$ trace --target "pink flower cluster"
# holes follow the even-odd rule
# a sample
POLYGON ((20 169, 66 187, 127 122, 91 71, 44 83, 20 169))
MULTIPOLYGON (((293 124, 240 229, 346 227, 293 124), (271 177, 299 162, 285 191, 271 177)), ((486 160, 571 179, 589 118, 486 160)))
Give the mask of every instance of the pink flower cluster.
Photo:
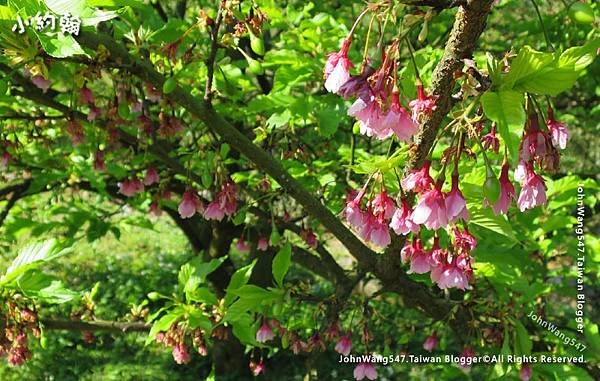
POLYGON ((224 216, 233 216, 237 209, 237 190, 236 186, 233 182, 228 180, 223 185, 222 189, 217 195, 214 201, 210 202, 204 211, 204 218, 208 220, 216 220, 221 221, 224 216))
POLYGON ((436 108, 435 97, 427 96, 421 84, 417 84, 418 98, 410 102, 412 117, 400 102, 400 95, 395 80, 394 72, 396 68, 395 61, 388 56, 393 55, 397 46, 392 45, 387 54, 383 53, 383 62, 380 68, 376 70, 369 65, 369 60, 365 61, 359 75, 351 76, 350 69, 354 66, 348 57, 348 53, 351 41, 351 35, 343 41, 340 52, 333 52, 328 55, 324 70, 325 87, 329 92, 337 94, 347 99, 356 97, 355 101, 348 110, 348 115, 355 117, 359 121, 360 133, 369 137, 374 136, 379 139, 384 139, 394 135, 401 141, 409 141, 418 131, 418 125, 424 116, 436 108))

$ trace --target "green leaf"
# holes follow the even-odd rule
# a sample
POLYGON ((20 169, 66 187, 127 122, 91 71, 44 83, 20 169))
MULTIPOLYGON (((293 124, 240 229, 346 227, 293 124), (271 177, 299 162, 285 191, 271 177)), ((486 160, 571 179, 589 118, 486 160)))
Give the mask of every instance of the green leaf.
POLYGON ((76 40, 70 35, 58 32, 50 34, 35 32, 45 52, 54 57, 61 58, 70 57, 76 55, 87 55, 76 40))
POLYGON ((187 293, 187 299, 192 301, 214 305, 218 305, 218 300, 214 293, 210 289, 206 287, 200 287, 195 289, 191 290, 187 293))
POLYGON ((494 215, 490 207, 483 208, 478 204, 468 203, 468 208, 470 215, 469 223, 494 232, 508 238, 512 243, 516 243, 518 241, 510 224, 504 215, 494 215))
POLYGON ((203 311, 197 308, 192 309, 187 311, 188 315, 189 328, 193 329, 200 328, 206 331, 208 336, 213 328, 213 324, 209 318, 205 315, 204 315, 203 311))
POLYGON ((133 8, 143 8, 144 6, 143 2, 139 0, 87 0, 87 5, 94 7, 118 7, 129 6, 133 8))
POLYGON ((236 296, 229 291, 239 288, 244 285, 246 285, 251 275, 253 269, 257 262, 257 258, 248 265, 237 269, 231 277, 229 284, 226 289, 225 301, 225 305, 230 305, 236 296))
POLYGON ((69 253, 72 249, 63 247, 54 240, 49 240, 42 242, 33 244, 26 247, 13 261, 7 270, 5 275, 0 280, 0 285, 4 285, 7 284, 29 269, 33 268, 58 257, 69 253))
POLYGON ((279 287, 283 287, 283 280, 285 276, 288 271, 291 264, 291 259, 292 251, 290 243, 284 245, 275 256, 272 262, 272 272, 276 283, 279 287))
POLYGON ((335 110, 327 108, 327 109, 320 110, 316 113, 319 129, 320 134, 325 137, 329 137, 333 135, 337 130, 341 120, 340 114, 335 110))
POLYGON ((498 131, 508 148, 512 164, 516 163, 518 159, 519 144, 521 132, 526 120, 526 115, 523 106, 523 94, 515 91, 507 90, 501 90, 497 92, 487 92, 481 96, 481 102, 485 115, 491 120, 496 122, 498 126, 498 131))
POLYGON ((515 323, 515 355, 530 355, 532 348, 532 341, 526 329, 520 321, 516 320, 515 323))
POLYGON ((26 296, 38 299, 43 302, 60 304, 70 301, 79 297, 80 294, 65 287, 61 281, 55 277, 44 273, 36 269, 30 269, 19 277, 16 282, 19 290, 26 296))
POLYGON ((257 345, 255 338, 256 332, 256 328, 253 326, 255 323, 250 314, 242 314, 239 319, 235 320, 232 324, 233 328, 232 329, 233 334, 239 339, 242 344, 249 345, 257 345))

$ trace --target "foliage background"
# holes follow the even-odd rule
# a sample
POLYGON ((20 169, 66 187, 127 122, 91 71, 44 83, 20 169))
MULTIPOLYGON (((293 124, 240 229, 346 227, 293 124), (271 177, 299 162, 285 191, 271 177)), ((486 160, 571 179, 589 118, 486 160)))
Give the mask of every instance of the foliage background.
MULTIPOLYGON (((555 99, 560 117, 568 123, 573 137, 562 157, 561 172, 548 179, 549 205, 526 213, 511 215, 510 225, 476 226, 474 230, 480 244, 476 252, 478 286, 468 297, 476 301, 475 313, 514 317, 515 324, 525 328, 525 335, 510 327, 505 333, 511 337, 511 352, 530 346, 536 354, 547 351, 542 342, 554 342, 555 354, 577 354, 523 316, 543 299, 548 318, 591 347, 585 355, 597 362, 600 346, 597 323, 600 319, 598 270, 600 262, 599 221, 597 215, 600 130, 600 61, 596 59, 572 89, 555 99), (585 184, 587 262, 586 267, 586 337, 573 333, 574 281, 576 187, 585 184)), ((349 163, 352 122, 341 99, 321 91, 322 67, 326 53, 336 50, 363 5, 353 1, 307 2, 256 1, 269 17, 268 49, 263 66, 274 75, 258 81, 246 72, 244 57, 222 57, 219 64, 222 75, 216 75, 216 85, 230 102, 219 103, 217 109, 239 125, 255 125, 256 141, 283 141, 309 151, 310 160, 283 160, 288 170, 307 187, 331 201, 330 208, 340 210, 345 184, 330 183, 346 171, 339 163, 349 163)), ((96 314, 104 320, 121 320, 134 304, 141 304, 149 290, 169 294, 175 290, 179 268, 194 256, 186 238, 166 216, 156 220, 133 208, 115 208, 106 197, 88 193, 72 194, 60 189, 19 201, 2 226, 2 266, 8 265, 19 249, 32 240, 59 235, 77 237, 74 253, 51 264, 47 270, 62 278, 72 289, 85 291, 100 282, 96 314), (103 224, 93 224, 94 216, 102 210, 116 212, 102 217, 103 224)), ((132 380, 201 379, 210 373, 210 362, 196 355, 190 365, 175 365, 169 352, 154 345, 144 346, 145 335, 135 334, 116 336, 98 333, 95 342, 86 344, 78 332, 49 332, 47 349, 34 348, 34 359, 21 368, 9 368, 0 363, 0 380, 81 380, 132 380)), ((444 323, 427 320, 418 313, 402 306, 394 295, 373 299, 375 340, 372 346, 384 353, 425 353, 420 346, 433 329, 441 335, 440 353, 459 353, 464 338, 454 337, 444 323)), ((529 45, 541 50, 545 48, 540 23, 529 1, 502 0, 488 20, 488 28, 479 42, 479 51, 489 51, 500 57, 512 48, 529 45)), ((320 379, 352 379, 352 368, 335 365, 337 355, 331 350, 324 355, 314 354, 291 356, 288 351, 274 352, 264 379, 300 379, 318 368, 320 379)), ((558 49, 584 44, 599 23, 584 25, 574 22, 566 8, 571 1, 539 1, 543 21, 551 41, 558 49)), ((397 379, 516 379, 516 367, 501 370, 478 366, 467 376, 456 367, 395 365, 379 369, 382 378, 397 379)), ((136 27, 152 33, 156 44, 169 43, 186 28, 186 23, 175 18, 165 25, 150 5, 128 9, 108 27, 123 35, 136 27)), ((417 46, 416 57, 426 84, 439 57, 453 17, 452 9, 433 17, 426 41, 417 46)), ((592 379, 583 369, 571 366, 534 365, 534 377, 581 380, 592 379)), ((326 294, 330 287, 294 264, 287 281, 304 280, 315 294, 326 294)), ((388 147, 359 139, 357 152, 358 166, 371 160, 367 153, 384 155, 388 147)), ((351 257, 327 234, 322 238, 340 262, 351 267, 351 257)), ((182 79, 203 78, 206 69, 200 63, 178 68, 182 79)), ((43 183, 64 175, 86 178, 87 173, 60 169, 54 172, 44 172, 35 180, 43 183)), ((51 167, 52 155, 32 149, 23 160, 51 167)), ((489 322, 469 331, 471 343, 482 344, 478 351, 494 353, 480 334, 489 322)), ((201 9, 215 8, 212 2, 196 1, 187 3, 186 22, 192 20, 201 9)), ((360 304, 376 285, 367 280, 358 287, 349 303, 360 304)), ((314 306, 303 305, 289 316, 290 321, 311 321, 314 306)), ((75 309, 75 305, 45 308, 46 316, 68 316, 68 308, 75 309)), ((256 181, 256 174, 240 172, 233 179, 239 183, 256 181)), ((174 1, 160 2, 168 13, 175 14, 177 5, 174 1)), ((15 108, 12 97, 0 98, 3 110, 15 108)), ((69 76, 56 65, 51 75, 59 78, 69 76)), ((206 34, 195 35, 198 45, 208 44, 206 34)), ((473 169, 473 181, 483 176, 473 169)), ((242 264, 248 260, 233 253, 242 264)), ((407 95, 415 89, 407 83, 407 95)))

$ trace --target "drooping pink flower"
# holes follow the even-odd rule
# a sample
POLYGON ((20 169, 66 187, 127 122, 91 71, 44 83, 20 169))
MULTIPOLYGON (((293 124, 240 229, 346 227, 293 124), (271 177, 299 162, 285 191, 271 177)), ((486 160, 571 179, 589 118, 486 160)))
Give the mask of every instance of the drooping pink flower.
POLYGON ((144 192, 144 186, 142 182, 135 176, 130 179, 126 179, 119 183, 119 193, 120 193, 127 197, 131 197, 138 193, 144 192))
POLYGON ((153 201, 151 204, 149 209, 151 214, 157 217, 161 216, 162 212, 157 201, 153 201))
POLYGON ((335 351, 345 356, 347 356, 350 354, 352 347, 351 335, 349 333, 342 337, 341 337, 335 346, 335 351))
POLYGON ((371 202, 371 206, 373 214, 377 216, 382 216, 383 219, 389 220, 393 215, 396 208, 393 199, 389 197, 386 191, 382 190, 380 193, 376 194, 371 202))
POLYGON ((312 248, 316 248, 318 245, 317 237, 315 233, 314 233, 312 229, 306 229, 302 230, 300 235, 304 241, 308 246, 312 248))
POLYGON ((263 319, 263 323, 259 329, 256 333, 256 341, 260 343, 264 343, 274 338, 274 334, 266 319, 263 319))
POLYGON ((355 380, 359 381, 365 379, 373 380, 377 379, 378 374, 374 366, 370 363, 360 362, 355 368, 353 373, 355 380))
POLYGON ((535 173, 531 163, 526 163, 526 173, 525 178, 521 186, 521 191, 517 200, 517 204, 521 212, 546 203, 545 184, 543 178, 535 173))
POLYGON ((469 360, 469 358, 474 358, 475 356, 475 352, 469 347, 465 347, 463 351, 459 356, 460 360, 458 365, 465 371, 468 372, 470 371, 472 364, 469 360))
POLYGON ((374 95, 370 94, 369 96, 358 98, 350 107, 347 112, 348 115, 354 117, 359 121, 360 133, 369 137, 375 136, 379 139, 384 139, 392 135, 393 131, 385 123, 385 115, 376 99, 374 95))
POLYGON ((80 90, 79 93, 79 101, 81 104, 85 104, 94 105, 95 101, 94 96, 91 90, 84 85, 80 90))
POLYGON ((189 353, 184 343, 179 343, 174 346, 172 350, 172 354, 174 359, 177 364, 185 364, 190 362, 191 358, 189 353))
POLYGON ((204 206, 202 202, 197 195, 195 191, 189 189, 184 192, 181 202, 178 207, 178 212, 182 218, 189 218, 193 216, 197 212, 201 212, 204 210, 204 206))
POLYGON ((52 83, 52 81, 50 80, 46 80, 43 76, 39 75, 34 75, 36 76, 31 77, 31 80, 34 85, 39 88, 40 88, 45 94, 52 83))
POLYGON ((406 272, 410 274, 412 273, 422 274, 426 273, 430 271, 430 266, 429 257, 428 253, 424 251, 420 238, 415 237, 412 242, 405 245, 401 251, 401 258, 403 263, 407 263, 410 262, 410 269, 406 272))
POLYGON ((458 227, 454 226, 453 229, 454 239, 454 243, 455 251, 460 254, 463 253, 469 253, 475 249, 477 245, 477 241, 475 237, 469 232, 468 228, 465 227, 465 231, 461 231, 458 227))
POLYGON ((319 333, 320 332, 316 332, 311 335, 311 336, 308 341, 307 346, 307 350, 312 352, 313 351, 324 351, 326 350, 326 346, 319 333))
POLYGON ((417 193, 424 193, 430 189, 434 182, 433 178, 429 174, 431 163, 430 161, 426 161, 421 169, 417 170, 412 170, 409 175, 402 179, 401 184, 402 188, 406 191, 413 191, 417 193))
POLYGON ((424 193, 412 214, 412 219, 415 224, 424 224, 428 229, 437 230, 448 225, 448 217, 444 195, 441 190, 441 184, 438 184, 432 189, 424 193))
POLYGON ((431 352, 438 344, 438 339, 436 334, 434 331, 434 333, 427 337, 423 345, 424 350, 431 352))
POLYGON ((491 132, 483 136, 481 139, 483 146, 484 149, 490 149, 496 153, 500 152, 499 151, 499 140, 497 136, 496 135, 496 124, 494 123, 491 128, 491 132))
POLYGON ((338 338, 340 335, 340 327, 337 319, 334 319, 325 331, 324 334, 325 339, 331 341, 338 338))
POLYGON ((104 159, 104 151, 98 150, 95 153, 93 166, 94 170, 101 172, 106 170, 106 167, 104 159))
POLYGON ((94 121, 97 117, 101 115, 102 111, 101 109, 95 106, 91 106, 87 116, 87 121, 90 122, 94 121))
POLYGON ((346 201, 346 205, 344 211, 344 216, 349 225, 359 230, 363 225, 363 221, 365 220, 365 215, 364 211, 360 207, 361 200, 365 193, 364 187, 360 192, 353 191, 348 193, 346 201))
POLYGON ((257 364, 254 360, 249 363, 249 367, 251 371, 254 376, 258 376, 260 374, 265 372, 266 368, 264 363, 262 359, 257 364))
POLYGON ((508 172, 509 166, 507 162, 505 162, 502 167, 501 172, 499 179, 501 190, 500 196, 496 203, 492 208, 495 215, 502 213, 507 213, 509 207, 512 200, 516 199, 515 189, 512 183, 509 178, 508 172))
POLYGON ((263 236, 259 238, 257 244, 257 250, 261 251, 265 251, 268 249, 269 245, 268 239, 265 237, 263 236))
POLYGON ((464 197, 458 186, 458 174, 452 174, 452 182, 451 191, 445 195, 445 201, 447 217, 449 222, 453 222, 460 218, 466 221, 469 219, 469 216, 464 197))
POLYGON ((435 101, 437 98, 437 96, 427 96, 424 90, 423 85, 418 83, 416 87, 417 89, 417 99, 411 101, 409 104, 412 110, 412 118, 415 123, 419 124, 423 118, 425 116, 429 114, 436 109, 435 101))
POLYGON ((554 113, 553 109, 549 106, 548 111, 547 126, 550 132, 553 144, 561 149, 565 149, 570 135, 568 130, 566 124, 558 121, 554 119, 554 113))
POLYGON ((472 272, 470 265, 470 256, 461 255, 456 257, 452 257, 445 251, 438 256, 431 255, 432 260, 439 260, 439 265, 438 265, 432 269, 431 276, 432 281, 436 283, 440 289, 457 288, 463 290, 470 289, 469 282, 472 272))
POLYGON ((544 157, 549 149, 549 137, 546 132, 539 130, 539 123, 537 114, 529 114, 527 129, 521 142, 520 159, 526 162, 531 159, 544 157))
POLYGON ((155 167, 151 166, 146 171, 145 176, 143 181, 144 185, 149 186, 160 181, 160 178, 158 173, 155 167))
POLYGON ((230 216, 234 215, 237 209, 237 188, 234 182, 228 180, 224 182, 222 189, 218 194, 217 199, 222 210, 225 215, 230 216))
POLYGON ((328 54, 327 61, 324 70, 325 88, 332 93, 338 93, 340 87, 346 83, 350 78, 349 70, 353 65, 348 56, 348 51, 352 40, 348 38, 343 41, 342 46, 339 52, 335 52, 328 54))
POLYGON ((405 199, 402 199, 400 207, 396 208, 392 217, 392 219, 389 225, 398 235, 406 235, 410 233, 410 232, 417 233, 419 232, 419 225, 414 223, 412 220, 412 212, 413 212, 408 203, 405 199))
POLYGON ((522 381, 528 381, 531 379, 532 375, 532 370, 529 364, 527 363, 523 363, 519 372, 519 379, 522 381))
POLYGON ((176 135, 184 130, 182 123, 180 119, 174 116, 168 116, 161 112, 159 115, 159 126, 157 132, 161 138, 167 138, 172 137, 176 135))
POLYGON ((224 212, 220 206, 219 202, 216 199, 208 204, 205 210, 203 215, 205 219, 210 220, 214 220, 221 221, 224 217, 224 212))
POLYGON ((236 249, 240 252, 245 253, 250 252, 251 248, 249 244, 247 243, 243 237, 239 237, 236 243, 236 249))
POLYGON ((359 231, 359 235, 365 240, 371 242, 380 247, 385 248, 391 243, 391 238, 388 225, 382 217, 373 215, 371 207, 369 207, 365 214, 363 225, 359 231))
POLYGON ((0 159, 0 168, 4 168, 3 169, 7 168, 12 158, 12 157, 9 152, 5 151, 4 151, 1 156, 0 159))
POLYGON ((400 141, 409 141, 417 133, 419 128, 418 124, 413 121, 406 110, 400 105, 398 92, 393 92, 391 105, 389 110, 384 119, 383 124, 386 126, 381 129, 384 130, 390 129, 397 137, 400 141))

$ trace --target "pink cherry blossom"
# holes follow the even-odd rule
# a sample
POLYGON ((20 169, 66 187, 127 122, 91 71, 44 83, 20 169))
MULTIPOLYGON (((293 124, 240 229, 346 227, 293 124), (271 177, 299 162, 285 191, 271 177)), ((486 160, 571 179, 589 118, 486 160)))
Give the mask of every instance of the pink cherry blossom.
POLYGON ((79 102, 82 104, 87 104, 92 105, 95 103, 94 96, 91 90, 85 86, 83 86, 79 91, 79 102))
POLYGON ((190 362, 191 358, 189 353, 184 343, 179 343, 174 346, 172 350, 172 354, 174 359, 177 364, 185 364, 190 362))
POLYGON ((45 94, 52 83, 52 81, 50 80, 46 80, 43 76, 39 75, 34 75, 36 76, 31 77, 31 80, 34 85, 39 88, 40 88, 45 94))
POLYGON ((424 193, 412 214, 412 219, 415 224, 424 224, 428 229, 437 230, 448 225, 448 218, 444 196, 444 195, 441 191, 441 184, 438 184, 432 189, 424 193))
POLYGON ((348 52, 351 40, 349 38, 344 40, 341 48, 339 52, 329 53, 324 70, 325 88, 332 93, 337 93, 342 85, 344 85, 350 78, 349 70, 353 65, 348 56, 348 52))
POLYGON ((410 232, 417 233, 419 232, 419 225, 414 223, 411 218, 412 218, 412 212, 413 212, 408 203, 404 198, 401 202, 401 206, 395 210, 391 221, 389 225, 398 235, 406 235, 410 233, 410 232))
POLYGON ((136 176, 131 179, 126 179, 119 183, 119 192, 127 197, 131 197, 136 194, 144 191, 144 185, 136 176))
POLYGON ((240 252, 245 253, 250 252, 251 248, 249 244, 247 243, 243 237, 239 237, 236 243, 236 249, 240 252))
POLYGON ((546 203, 545 184, 543 178, 535 173, 533 169, 533 165, 531 163, 527 163, 526 168, 526 173, 524 181, 521 185, 521 191, 518 199, 517 204, 521 212, 546 203))
POLYGON ((150 213, 157 217, 161 216, 162 212, 157 201, 153 201, 150 206, 150 213))
POLYGON ((355 379, 358 381, 362 380, 366 378, 370 380, 376 380, 378 375, 374 366, 370 363, 360 362, 355 368, 353 374, 355 379))
POLYGON ((371 207, 374 215, 380 216, 384 219, 389 220, 393 215, 396 208, 393 199, 389 197, 386 191, 383 190, 375 196, 371 202, 371 207))
POLYGON ((423 344, 424 351, 425 350, 429 352, 432 352, 433 349, 437 347, 438 343, 438 339, 435 333, 431 334, 433 335, 428 336, 423 344))
POLYGON ((389 110, 383 122, 385 126, 384 129, 390 129, 397 137, 400 141, 409 141, 417 133, 419 128, 418 124, 413 121, 406 110, 400 105, 398 92, 394 92, 392 95, 392 102, 389 110))
POLYGON ((224 217, 224 212, 219 203, 217 200, 216 200, 209 203, 206 208, 203 215, 205 219, 210 220, 214 220, 221 221, 224 217))
POLYGON ((143 109, 143 105, 141 101, 137 100, 136 100, 131 108, 131 113, 141 113, 143 109))
POLYGON ((332 340, 337 339, 340 335, 340 327, 337 319, 334 319, 324 333, 324 336, 326 340, 332 340))
POLYGON ((528 161, 533 158, 544 157, 549 150, 550 143, 550 139, 546 132, 541 131, 539 128, 539 123, 537 114, 530 114, 528 121, 529 121, 527 130, 521 143, 520 155, 520 159, 524 161, 528 161))
POLYGON ((274 338, 274 334, 266 319, 265 319, 256 334, 256 341, 260 343, 264 343, 274 338))
POLYGON ((424 250, 420 239, 415 237, 410 245, 407 243, 401 251, 401 258, 403 263, 410 262, 410 269, 406 272, 410 274, 412 273, 421 274, 426 273, 430 271, 430 265, 428 253, 424 250))
POLYGON ((498 154, 499 150, 499 140, 497 136, 496 135, 496 124, 494 123, 491 128, 491 132, 483 136, 481 140, 483 144, 483 148, 486 149, 490 149, 498 154))
POLYGON ((267 238, 263 236, 258 239, 257 248, 257 250, 261 251, 265 251, 268 249, 269 245, 268 239, 267 238))
POLYGON ((202 202, 198 197, 195 191, 189 189, 184 192, 181 201, 178 208, 178 211, 182 219, 183 218, 189 218, 193 216, 197 211, 201 213, 204 209, 204 206, 202 202))
POLYGON ((316 248, 318 246, 318 242, 316 234, 314 233, 312 229, 306 229, 302 230, 300 235, 304 241, 308 246, 312 248, 316 248))
POLYGON ((465 231, 461 231, 458 227, 454 226, 453 230, 454 238, 454 243, 455 251, 460 254, 463 253, 469 253, 475 249, 477 245, 477 241, 475 237, 469 232, 468 228, 465 227, 465 231))
POLYGON ((469 282, 472 275, 472 271, 470 267, 470 257, 462 255, 457 257, 451 257, 446 251, 438 256, 431 254, 432 262, 435 260, 439 260, 439 265, 432 269, 431 276, 432 281, 436 283, 440 289, 457 288, 463 290, 470 289, 469 282))
POLYGON ((335 351, 345 356, 347 356, 350 354, 352 347, 351 335, 349 334, 344 335, 346 336, 341 337, 335 346, 335 351))
POLYGON ((366 216, 364 212, 360 206, 361 201, 364 196, 365 192, 365 187, 360 192, 352 191, 348 193, 346 201, 346 206, 344 210, 344 216, 347 222, 356 229, 360 229, 363 225, 366 216))
POLYGON ((337 93, 345 99, 349 99, 354 96, 358 97, 362 97, 366 96, 371 92, 369 84, 367 79, 373 74, 374 70, 370 65, 366 65, 363 71, 360 75, 350 76, 350 79, 343 85, 339 89, 337 93))
POLYGON ((87 118, 86 118, 88 122, 90 122, 94 121, 97 117, 101 115, 102 111, 101 109, 95 106, 91 106, 90 110, 88 113, 87 118))
POLYGON ((435 101, 437 98, 437 96, 428 96, 426 95, 422 84, 417 84, 417 99, 411 101, 409 104, 412 110, 412 118, 415 123, 419 124, 423 118, 425 116, 429 114, 436 109, 435 101))
POLYGON ((547 126, 550 132, 551 137, 553 144, 561 149, 565 149, 570 135, 568 130, 566 124, 558 121, 554 119, 554 112, 552 108, 548 108, 548 113, 547 126))
POLYGON ((413 191, 418 193, 422 193, 430 189, 434 182, 433 178, 429 174, 431 163, 430 161, 426 161, 423 166, 420 170, 413 170, 401 181, 401 185, 404 191, 413 191))
POLYGON ((502 213, 507 213, 509 207, 512 200, 516 199, 515 189, 512 183, 509 178, 508 171, 509 167, 507 162, 505 162, 502 167, 501 172, 499 179, 501 190, 500 196, 497 202, 492 208, 495 215, 502 213))
POLYGON ((461 360, 458 365, 466 372, 470 371, 472 365, 471 364, 468 359, 471 358, 475 357, 475 352, 469 347, 465 347, 463 351, 459 356, 461 360))
POLYGON ((523 363, 519 372, 519 379, 522 381, 528 381, 531 379, 532 375, 532 370, 529 364, 527 363, 523 363))
POLYGON ((5 151, 4 151, 1 156, 0 159, 0 168, 4 168, 3 169, 7 168, 12 158, 12 157, 9 152, 5 151))
POLYGON ((160 178, 158 173, 155 167, 151 166, 146 171, 145 176, 143 181, 144 185, 149 186, 160 181, 160 178))
POLYGON ((257 363, 253 361, 250 362, 249 366, 251 371, 254 376, 258 376, 260 374, 265 372, 266 368, 262 359, 257 363))
POLYGON ((369 137, 375 136, 379 139, 384 139, 392 135, 393 131, 385 123, 385 115, 376 99, 374 95, 371 94, 367 97, 362 97, 357 99, 350 107, 347 112, 349 116, 353 116, 359 121, 360 133, 369 137))
POLYGON ((458 174, 452 174, 452 183, 451 190, 445 197, 445 201, 447 216, 449 222, 453 222, 460 218, 466 221, 469 217, 468 211, 466 206, 466 202, 462 193, 459 189, 458 184, 458 174))

